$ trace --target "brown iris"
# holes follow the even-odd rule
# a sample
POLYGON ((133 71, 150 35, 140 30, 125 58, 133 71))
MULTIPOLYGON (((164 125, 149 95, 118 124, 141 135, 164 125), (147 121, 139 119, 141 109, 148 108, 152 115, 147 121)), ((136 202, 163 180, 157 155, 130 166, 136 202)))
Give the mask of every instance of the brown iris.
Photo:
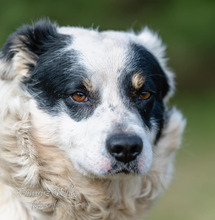
POLYGON ((75 92, 77 93, 73 93, 72 96, 73 99, 78 102, 82 102, 87 100, 87 96, 83 93, 81 92, 75 92))
POLYGON ((151 94, 150 92, 142 92, 140 96, 139 96, 141 100, 146 100, 150 98, 151 94))

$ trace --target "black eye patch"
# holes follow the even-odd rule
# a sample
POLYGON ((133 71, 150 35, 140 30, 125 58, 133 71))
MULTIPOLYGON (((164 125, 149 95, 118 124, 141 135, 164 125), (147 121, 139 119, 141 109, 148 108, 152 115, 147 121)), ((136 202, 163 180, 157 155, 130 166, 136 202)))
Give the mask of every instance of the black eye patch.
POLYGON ((119 82, 120 93, 124 102, 127 107, 140 115, 144 124, 150 129, 152 126, 152 122, 157 125, 158 129, 158 136, 159 136, 163 126, 164 120, 164 112, 165 110, 163 100, 169 89, 167 78, 159 63, 155 57, 147 50, 142 46, 131 42, 129 49, 128 48, 127 61, 125 67, 122 71, 122 77, 120 77, 119 82))
POLYGON ((125 70, 127 74, 142 73, 142 77, 145 77, 145 81, 150 79, 153 81, 151 82, 155 84, 157 94, 160 94, 161 97, 165 97, 165 96, 169 90, 169 87, 167 78, 165 74, 157 60, 151 53, 142 46, 134 43, 131 43, 129 48, 130 52, 128 53, 130 53, 127 57, 127 66, 125 70))
POLYGON ((96 98, 90 100, 90 102, 85 103, 85 105, 73 102, 70 98, 70 95, 77 91, 89 94, 89 82, 86 86, 87 71, 79 62, 79 55, 76 51, 72 50, 64 52, 57 50, 50 53, 48 52, 40 56, 38 60, 37 65, 32 69, 30 73, 30 77, 26 79, 24 83, 29 93, 33 96, 37 103, 39 108, 51 115, 56 115, 62 112, 65 112, 76 121, 79 121, 90 116, 93 112, 98 101, 98 95, 95 95, 96 92, 92 92, 92 96, 96 98))

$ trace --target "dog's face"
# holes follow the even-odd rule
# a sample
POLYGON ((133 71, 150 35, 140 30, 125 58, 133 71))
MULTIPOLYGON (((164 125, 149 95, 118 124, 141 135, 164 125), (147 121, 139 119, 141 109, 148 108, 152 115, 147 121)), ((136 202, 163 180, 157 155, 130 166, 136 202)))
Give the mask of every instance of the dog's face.
POLYGON ((86 175, 95 175, 101 177, 119 173, 132 173, 143 174, 147 173, 153 160, 153 145, 159 139, 165 119, 165 110, 164 99, 171 93, 173 88, 171 74, 167 69, 163 58, 163 48, 159 39, 146 28, 140 35, 122 32, 101 32, 79 28, 59 28, 48 22, 39 22, 33 27, 25 26, 11 36, 1 52, 1 58, 5 60, 5 63, 14 62, 14 67, 22 71, 5 71, 3 78, 13 78, 20 74, 20 84, 23 90, 30 98, 29 106, 32 117, 32 127, 36 136, 40 141, 53 145, 61 149, 70 160, 78 171, 86 175))

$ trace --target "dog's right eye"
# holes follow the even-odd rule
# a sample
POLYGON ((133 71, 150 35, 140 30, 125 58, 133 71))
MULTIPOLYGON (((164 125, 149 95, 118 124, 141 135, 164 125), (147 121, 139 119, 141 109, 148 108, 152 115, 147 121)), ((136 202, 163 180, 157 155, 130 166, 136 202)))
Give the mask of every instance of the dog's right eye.
POLYGON ((80 92, 76 92, 71 95, 74 101, 79 102, 83 102, 88 100, 88 98, 84 93, 80 92))

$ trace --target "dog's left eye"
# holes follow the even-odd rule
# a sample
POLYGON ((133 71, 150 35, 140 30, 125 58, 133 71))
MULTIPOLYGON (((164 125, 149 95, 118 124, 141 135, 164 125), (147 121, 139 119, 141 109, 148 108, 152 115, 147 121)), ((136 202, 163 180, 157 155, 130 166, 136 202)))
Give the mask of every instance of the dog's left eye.
POLYGON ((147 100, 151 97, 151 93, 148 91, 144 92, 142 92, 139 97, 141 100, 147 100))
POLYGON ((72 97, 74 101, 79 102, 83 102, 88 100, 88 98, 84 93, 80 92, 76 92, 72 94, 72 97))

